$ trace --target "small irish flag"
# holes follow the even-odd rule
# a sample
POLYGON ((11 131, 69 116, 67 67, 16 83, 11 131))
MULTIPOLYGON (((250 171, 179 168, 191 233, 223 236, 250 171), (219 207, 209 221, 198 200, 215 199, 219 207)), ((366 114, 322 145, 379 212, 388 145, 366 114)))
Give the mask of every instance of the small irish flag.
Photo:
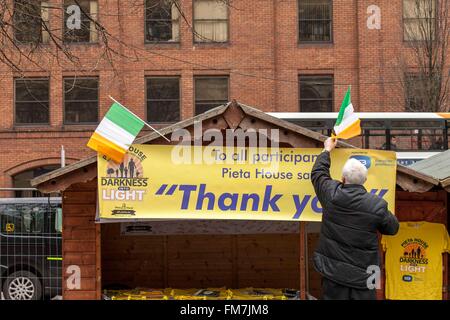
POLYGON ((336 123, 334 127, 334 133, 336 138, 347 139, 352 138, 361 134, 360 120, 354 112, 353 106, 351 102, 351 88, 349 87, 347 91, 344 99, 341 106, 336 123))
POLYGON ((128 149, 145 124, 145 122, 117 102, 114 102, 98 126, 88 142, 87 146, 96 151, 110 158, 118 163, 121 163, 128 149))

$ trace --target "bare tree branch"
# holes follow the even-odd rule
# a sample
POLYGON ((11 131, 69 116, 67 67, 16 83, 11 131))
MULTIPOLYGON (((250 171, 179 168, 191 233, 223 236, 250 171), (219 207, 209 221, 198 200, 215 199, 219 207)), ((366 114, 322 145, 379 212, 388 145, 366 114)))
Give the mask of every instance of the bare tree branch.
POLYGON ((449 6, 449 1, 425 0, 406 0, 405 3, 408 16, 404 26, 410 50, 400 56, 401 84, 405 93, 406 108, 412 111, 433 112, 446 112, 450 111, 449 97, 450 93, 448 64, 450 27, 449 6))

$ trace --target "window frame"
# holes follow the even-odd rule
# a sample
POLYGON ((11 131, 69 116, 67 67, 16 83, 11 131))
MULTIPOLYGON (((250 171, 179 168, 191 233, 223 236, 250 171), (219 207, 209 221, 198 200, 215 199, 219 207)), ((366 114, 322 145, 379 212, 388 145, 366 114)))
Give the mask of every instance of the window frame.
MULTIPOLYGON (((417 83, 425 80, 421 78, 420 74, 413 72, 405 72, 403 76, 404 76, 404 98, 405 102, 404 109, 405 112, 424 112, 424 110, 415 110, 411 108, 410 107, 411 102, 415 102, 416 99, 411 99, 412 97, 408 95, 410 94, 408 93, 416 91, 414 87, 412 88, 408 86, 412 83, 417 83)), ((421 104, 424 104, 423 100, 421 104)))
MULTIPOLYGON (((66 10, 67 8, 65 4, 65 0, 61 0, 64 2, 62 4, 63 8, 62 29, 62 43, 66 45, 100 45, 100 41, 98 35, 98 31, 96 28, 97 36, 97 41, 94 42, 89 40, 90 41, 75 41, 77 42, 67 40, 65 35, 66 33, 66 10)), ((99 18, 100 18, 99 10, 100 8, 99 1, 101 0, 87 0, 90 2, 89 3, 93 1, 97 2, 97 16, 95 22, 100 23, 101 22, 99 18)), ((83 14, 83 11, 81 11, 81 14, 83 14)), ((90 17, 91 13, 89 13, 90 17)))
POLYGON ((221 78, 227 79, 227 102, 229 102, 230 96, 230 76, 228 75, 194 75, 194 79, 193 84, 194 84, 193 89, 193 96, 194 116, 201 114, 196 112, 197 107, 196 92, 197 91, 196 86, 196 80, 199 79, 221 78))
MULTIPOLYGON (((181 42, 181 11, 178 20, 178 40, 176 41, 170 41, 166 40, 156 41, 147 40, 147 21, 164 21, 166 20, 156 19, 150 19, 152 20, 147 19, 146 13, 147 9, 147 0, 145 0, 144 3, 144 44, 148 44, 167 45, 179 45, 181 42)), ((181 7, 181 2, 182 1, 178 0, 180 5, 181 7)), ((175 20, 170 20, 173 21, 175 20)))
MULTIPOLYGON (((155 76, 147 75, 149 76, 145 76, 145 120, 147 123, 162 124, 170 124, 175 123, 181 121, 182 117, 181 98, 181 76, 179 75, 167 75, 169 76, 159 75, 155 76), (179 118, 177 121, 173 122, 150 122, 148 118, 148 102, 149 100, 147 92, 148 92, 148 80, 151 79, 168 79, 166 78, 174 79, 178 79, 178 102, 179 118)), ((175 101, 173 100, 157 100, 160 101, 175 101)))
MULTIPOLYGON (((332 0, 326 0, 330 4, 328 4, 330 8, 330 40, 322 41, 305 41, 300 39, 300 6, 300 2, 303 0, 296 0, 297 8, 297 44, 301 46, 306 45, 329 45, 334 43, 334 4, 332 0)), ((318 21, 320 20, 311 20, 308 21, 318 21)), ((309 20, 301 20, 303 21, 307 21, 309 20)))
POLYGON ((226 5, 227 11, 227 18, 225 19, 196 19, 195 16, 195 2, 198 1, 215 1, 213 0, 192 0, 192 41, 194 45, 226 45, 230 44, 231 41, 230 36, 231 35, 230 28, 230 10, 227 4, 227 7, 226 5), (227 39, 228 40, 219 42, 217 41, 196 41, 196 36, 195 23, 197 20, 204 21, 226 21, 227 23, 227 39))
POLYGON ((24 190, 21 188, 32 188, 31 184, 29 183, 32 179, 37 177, 43 174, 48 173, 61 167, 61 163, 55 163, 51 162, 50 164, 46 164, 26 169, 12 175, 11 176, 11 187, 21 189, 14 191, 14 198, 21 198, 48 197, 37 190, 24 190), (24 173, 25 174, 33 176, 29 179, 23 177, 24 173))
POLYGON ((430 1, 434 1, 435 9, 435 17, 433 18, 405 18, 405 0, 402 0, 402 41, 407 44, 410 43, 414 43, 430 41, 436 41, 436 37, 433 38, 435 39, 406 39, 405 36, 405 21, 430 20, 434 20, 434 34, 435 36, 438 29, 438 23, 439 1, 441 0, 428 0, 430 1))
MULTIPOLYGON (((298 108, 299 112, 334 112, 335 108, 335 102, 334 81, 334 74, 303 74, 299 73, 298 76, 298 108), (331 91, 332 95, 331 100, 331 110, 327 111, 302 111, 301 106, 301 100, 302 102, 301 93, 301 77, 330 77, 331 79, 331 91)), ((314 100, 311 99, 306 101, 328 101, 331 99, 326 99, 314 100)))
MULTIPOLYGON (((24 42, 17 39, 15 29, 13 30, 12 35, 13 41, 18 45, 30 45, 34 44, 39 45, 48 45, 50 41, 49 40, 49 36, 48 31, 44 30, 42 24, 42 22, 48 25, 47 26, 50 30, 50 13, 49 8, 51 7, 47 7, 47 20, 44 20, 43 16, 42 8, 43 10, 42 3, 46 2, 48 6, 50 0, 41 0, 39 1, 40 11, 40 15, 41 25, 39 35, 40 33, 39 41, 34 42, 32 41, 26 41, 24 42), (44 33, 48 35, 44 38, 44 33)), ((13 11, 12 22, 14 27, 12 28, 15 28, 15 19, 16 5, 17 0, 12 0, 13 6, 13 11)))
POLYGON ((63 125, 74 126, 87 126, 98 125, 100 121, 99 122, 100 114, 100 77, 98 76, 84 76, 80 77, 72 76, 63 76, 62 79, 62 96, 63 108, 62 112, 63 116, 63 125), (66 103, 65 80, 68 79, 74 79, 78 80, 83 79, 97 79, 97 118, 96 122, 67 122, 66 119, 66 103))
POLYGON ((22 78, 15 77, 13 80, 14 93, 13 97, 14 101, 13 124, 14 127, 27 127, 46 126, 50 126, 51 124, 51 81, 50 77, 30 77, 22 78), (28 79, 32 81, 39 80, 47 80, 48 84, 48 114, 47 118, 48 118, 47 122, 41 123, 18 123, 17 120, 17 114, 16 116, 17 108, 17 94, 16 89, 17 91, 16 81, 19 80, 26 80, 28 79))

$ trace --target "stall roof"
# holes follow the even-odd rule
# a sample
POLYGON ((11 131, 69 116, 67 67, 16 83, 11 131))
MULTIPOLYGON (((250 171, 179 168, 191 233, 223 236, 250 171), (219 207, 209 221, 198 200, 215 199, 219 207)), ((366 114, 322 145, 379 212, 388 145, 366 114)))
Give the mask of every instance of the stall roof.
MULTIPOLYGON (((168 136, 177 129, 185 129, 192 126, 197 122, 201 121, 210 127, 219 127, 235 129, 239 127, 248 128, 256 126, 260 123, 264 123, 269 128, 278 128, 283 130, 286 135, 290 131, 294 136, 306 138, 318 145, 324 141, 327 137, 319 133, 299 126, 285 120, 279 119, 255 108, 237 102, 233 100, 225 105, 219 106, 195 117, 184 120, 159 130, 164 136, 168 136)), ((87 158, 37 177, 31 181, 31 185, 36 187, 45 192, 51 192, 63 190, 74 183, 87 181, 96 177, 96 166, 97 156, 92 156, 87 158), (61 181, 70 176, 72 177, 62 184, 61 181)), ((430 190, 434 186, 439 185, 439 180, 426 174, 414 170, 410 168, 399 165, 397 167, 397 184, 401 186, 404 190, 422 192, 430 190)), ((168 144, 155 131, 146 135, 136 139, 135 143, 140 144, 153 143, 168 144)), ((342 141, 338 141, 338 147, 355 148, 355 147, 342 141)))
POLYGON ((443 180, 450 177, 450 150, 439 153, 426 159, 417 162, 411 165, 410 168, 428 175, 435 178, 439 180, 443 180))
POLYGON ((410 168, 439 180, 440 180, 442 186, 449 191, 450 185, 450 149, 428 158, 415 163, 409 167, 410 168))

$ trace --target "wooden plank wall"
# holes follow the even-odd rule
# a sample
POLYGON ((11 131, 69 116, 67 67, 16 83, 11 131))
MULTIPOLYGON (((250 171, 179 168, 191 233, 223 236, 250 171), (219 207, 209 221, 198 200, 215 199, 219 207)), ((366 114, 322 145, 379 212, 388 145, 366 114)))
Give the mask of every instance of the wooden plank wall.
POLYGON ((316 248, 318 244, 319 238, 319 233, 307 233, 308 265, 308 293, 314 297, 318 299, 322 297, 322 292, 321 283, 322 275, 315 270, 313 264, 313 255, 316 248))
POLYGON ((99 289, 100 279, 99 274, 100 270, 99 257, 100 253, 99 246, 99 227, 94 223, 96 211, 96 182, 74 184, 63 193, 63 231, 62 235, 63 239, 62 245, 63 265, 63 299, 99 299, 99 289), (75 265, 80 267, 81 275, 81 289, 69 290, 67 286, 67 279, 71 276, 65 272, 70 265, 75 265))
MULTIPOLYGON (((396 215, 400 221, 425 221, 437 223, 441 223, 448 226, 447 221, 448 217, 447 194, 445 191, 420 193, 412 193, 401 191, 397 191, 396 200, 396 215)), ((318 298, 321 298, 321 275, 315 271, 312 262, 313 254, 319 239, 319 233, 308 233, 308 257, 309 293, 318 298)), ((447 287, 449 282, 448 265, 448 255, 444 255, 444 287, 447 287)), ((385 275, 383 266, 382 271, 382 288, 377 293, 378 299, 384 299, 384 287, 385 275)), ((448 294, 446 293, 443 298, 448 300, 448 294)))
MULTIPOLYGON (((70 265, 78 265, 81 269, 81 290, 69 290, 65 284, 69 275, 64 272, 63 283, 63 299, 100 299, 102 277, 104 286, 115 284, 124 284, 129 286, 170 287, 186 288, 211 286, 244 287, 248 286, 261 287, 283 287, 298 288, 300 280, 299 269, 299 234, 221 235, 134 236, 120 236, 120 224, 109 224, 99 225, 94 223, 96 208, 96 182, 90 182, 72 186, 64 192, 63 209, 63 271, 70 265)), ((397 191, 397 215, 401 221, 414 221, 423 220, 447 224, 447 195, 444 191, 419 194, 397 191)), ((320 276, 312 269, 311 258, 318 238, 316 234, 308 234, 308 253, 309 291, 313 296, 320 297, 320 276)), ((448 286, 448 268, 445 268, 444 280, 448 286)), ((384 285, 379 292, 379 297, 383 299, 384 285)), ((448 267, 447 254, 444 263, 448 267)))
POLYGON ((181 235, 151 236, 120 236, 120 224, 103 224, 102 229, 102 278, 104 287, 109 287, 113 285, 125 285, 131 288, 139 286, 158 288, 170 287, 175 288, 218 287, 240 288, 250 286, 256 287, 299 288, 299 267, 298 234, 221 235, 181 235))

